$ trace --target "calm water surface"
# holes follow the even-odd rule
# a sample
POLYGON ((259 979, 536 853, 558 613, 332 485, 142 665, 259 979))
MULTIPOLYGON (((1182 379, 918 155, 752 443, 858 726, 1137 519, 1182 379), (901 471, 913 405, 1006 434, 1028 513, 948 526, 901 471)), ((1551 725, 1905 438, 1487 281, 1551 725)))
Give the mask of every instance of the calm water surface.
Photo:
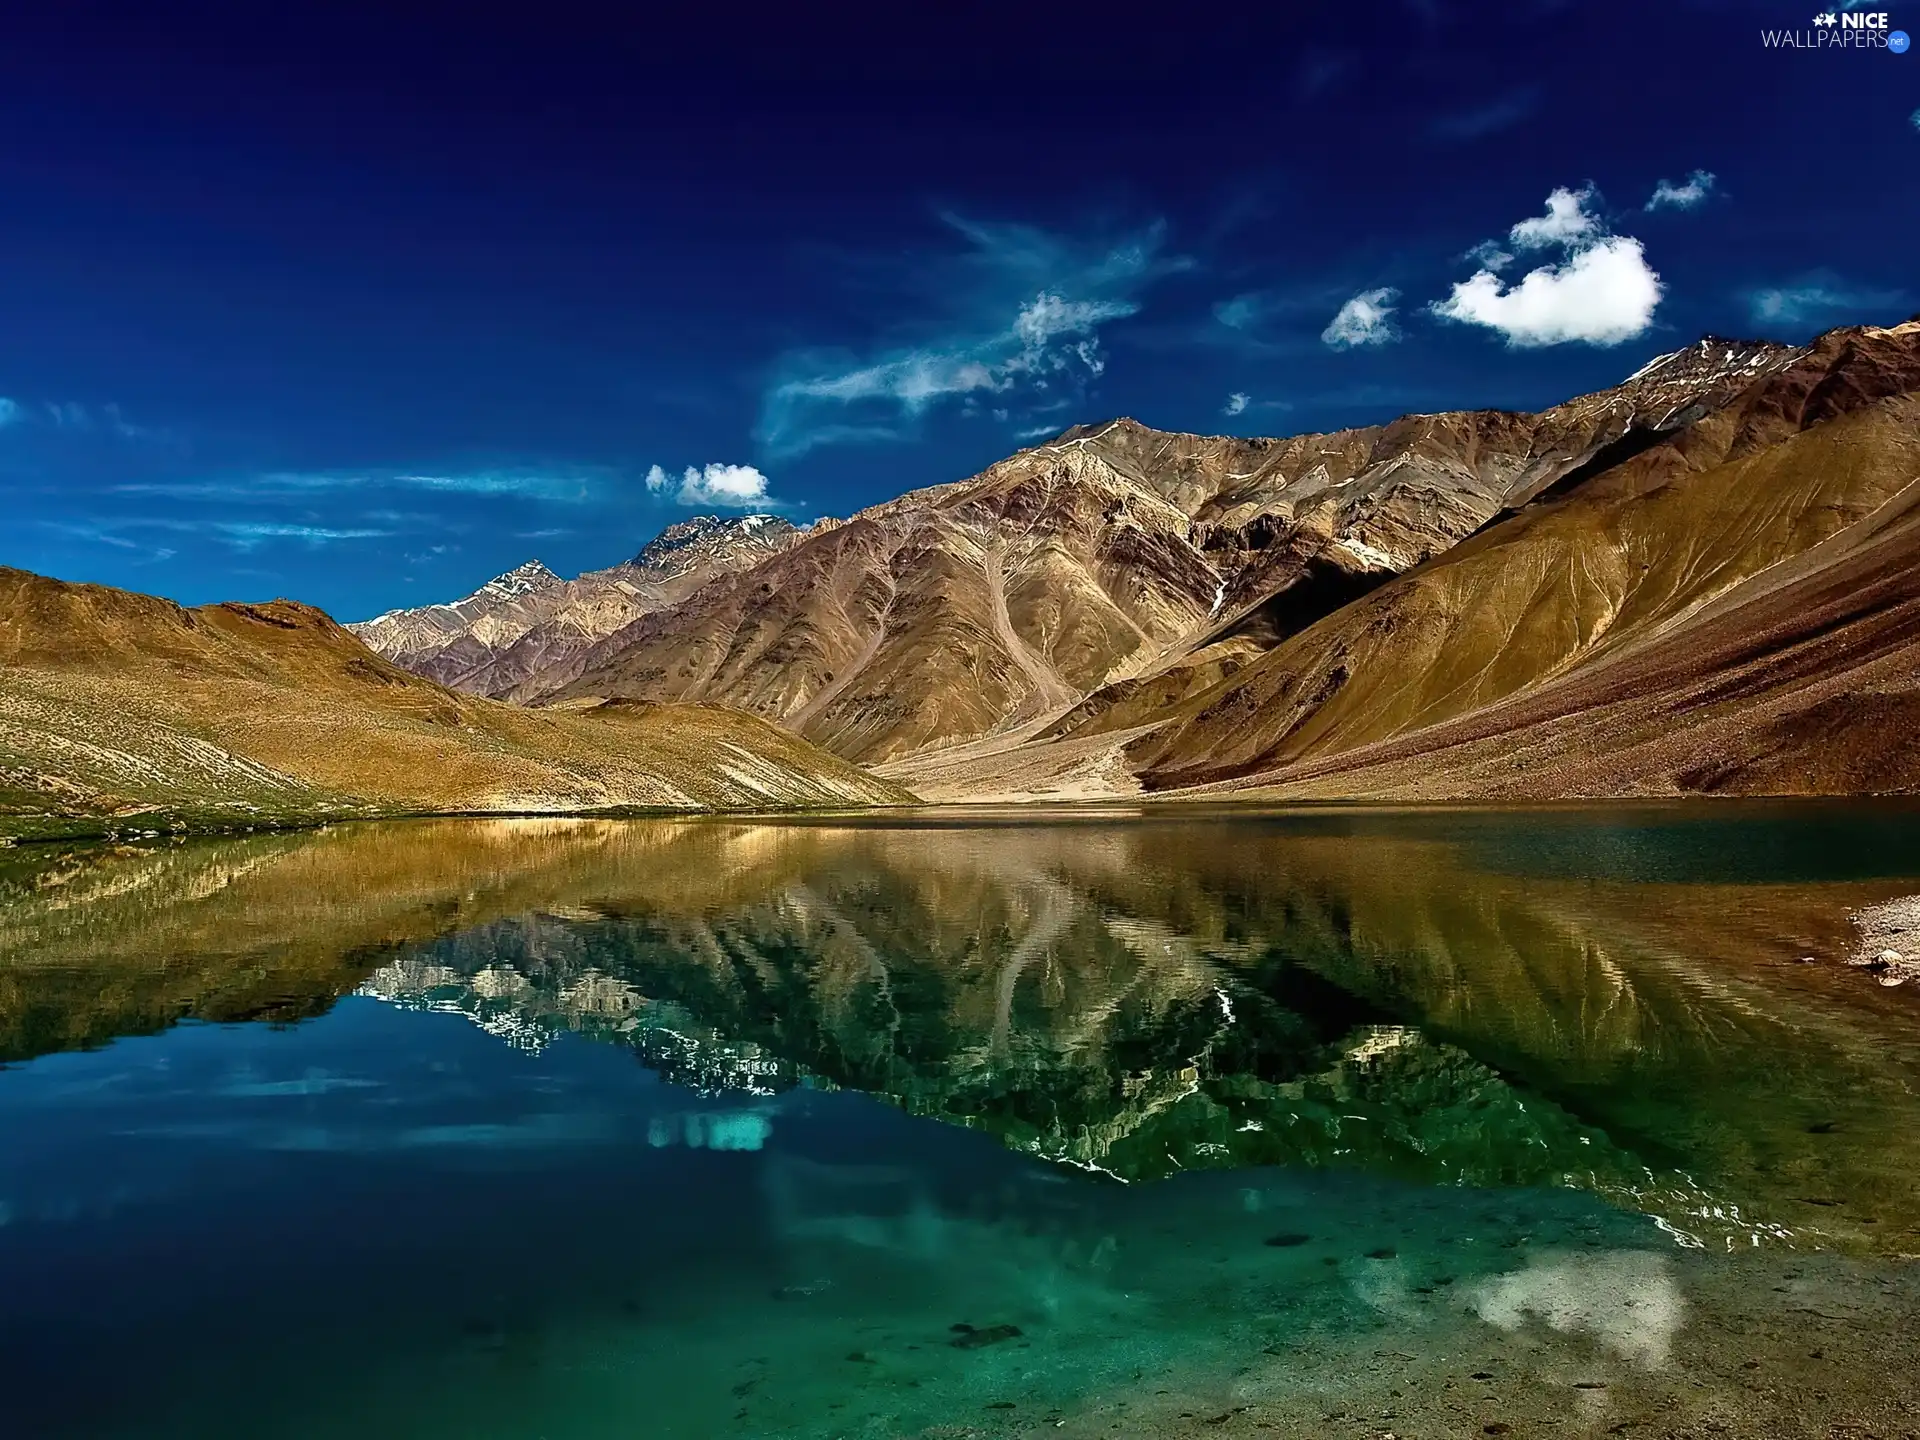
POLYGON ((798 822, 435 822, 135 848, 0 852, 0 1424, 7 1437, 585 1437, 1139 1435, 1907 1435, 1920 1402, 1920 997, 1850 967, 1857 911, 1920 892, 1920 810, 1874 804, 1633 809, 924 817, 798 822))

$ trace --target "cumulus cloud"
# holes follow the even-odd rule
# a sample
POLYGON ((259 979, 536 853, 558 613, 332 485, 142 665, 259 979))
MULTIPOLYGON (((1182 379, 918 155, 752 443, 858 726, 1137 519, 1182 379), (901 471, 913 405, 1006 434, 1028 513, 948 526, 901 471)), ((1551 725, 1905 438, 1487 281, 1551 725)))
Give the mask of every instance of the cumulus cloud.
POLYGON ((1345 302, 1321 334, 1322 341, 1330 347, 1338 349, 1383 345, 1398 339, 1400 333, 1394 321, 1395 305, 1400 293, 1388 286, 1359 292, 1345 302))
POLYGON ((18 403, 7 397, 0 397, 0 428, 16 423, 20 416, 20 407, 18 403))
POLYGON ((1248 407, 1251 398, 1246 392, 1232 392, 1223 407, 1223 414, 1230 417, 1242 414, 1248 407))
POLYGON ((645 477, 646 488, 653 493, 673 492, 673 499, 681 505, 741 509, 751 509, 772 503, 768 477, 751 465, 711 463, 703 467, 689 466, 676 477, 657 464, 651 466, 645 477))
POLYGON ((1716 187, 1716 176, 1708 171, 1696 168, 1685 182, 1677 184, 1662 177, 1644 208, 1650 212, 1664 208, 1691 209, 1703 203, 1716 187))
POLYGON ((1509 232, 1509 239, 1518 250, 1532 250, 1557 245, 1577 244, 1602 233, 1602 223, 1588 207, 1597 197, 1590 186, 1578 191, 1559 186, 1549 193, 1546 214, 1516 223, 1509 232))
POLYGON ((1636 237, 1613 235, 1593 207, 1597 198, 1591 187, 1578 191, 1562 187, 1549 194, 1545 215, 1518 222, 1507 237, 1516 251, 1559 248, 1564 258, 1535 268, 1510 286, 1496 271, 1512 259, 1505 251, 1479 251, 1480 267, 1470 279, 1455 284, 1448 296, 1429 307, 1435 316, 1497 330, 1516 349, 1573 342, 1612 346, 1641 334, 1649 327, 1664 289, 1636 237))
POLYGON ((1103 326, 1138 313, 1143 288, 1187 262, 1162 254, 1163 232, 1158 225, 1115 242, 1085 242, 1020 225, 988 225, 947 216, 969 248, 916 268, 909 282, 925 292, 927 309, 949 311, 946 320, 927 326, 919 340, 863 357, 815 352, 790 354, 764 399, 758 437, 772 455, 793 455, 826 444, 901 438, 941 405, 976 406, 1019 419, 1037 412, 1035 398, 1079 394, 1106 370, 1100 336, 1103 326))

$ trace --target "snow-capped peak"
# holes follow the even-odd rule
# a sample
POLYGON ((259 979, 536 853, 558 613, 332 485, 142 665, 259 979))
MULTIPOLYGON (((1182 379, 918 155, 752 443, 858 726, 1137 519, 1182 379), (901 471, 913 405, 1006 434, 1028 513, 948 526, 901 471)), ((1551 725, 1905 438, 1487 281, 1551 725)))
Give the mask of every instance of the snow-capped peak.
POLYGON ((538 560, 533 560, 490 580, 475 593, 502 600, 515 598, 552 586, 564 583, 560 577, 538 560))

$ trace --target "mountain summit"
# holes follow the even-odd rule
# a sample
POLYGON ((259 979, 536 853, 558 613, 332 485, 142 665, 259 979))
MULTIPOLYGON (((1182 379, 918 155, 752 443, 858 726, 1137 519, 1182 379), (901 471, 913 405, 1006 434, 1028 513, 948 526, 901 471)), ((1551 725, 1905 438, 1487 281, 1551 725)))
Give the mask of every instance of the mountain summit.
POLYGON ((790 522, 768 513, 734 517, 703 515, 667 527, 628 562, 566 582, 539 561, 531 561, 492 580, 461 601, 397 611, 346 627, 375 651, 414 672, 471 693, 507 698, 533 673, 559 677, 588 644, 654 610, 678 601, 715 575, 753 565, 781 551, 801 533, 790 522))
POLYGON ((734 517, 703 515, 670 526, 653 539, 629 564, 672 576, 759 553, 770 554, 783 547, 785 540, 797 530, 790 522, 771 514, 760 513, 734 517))

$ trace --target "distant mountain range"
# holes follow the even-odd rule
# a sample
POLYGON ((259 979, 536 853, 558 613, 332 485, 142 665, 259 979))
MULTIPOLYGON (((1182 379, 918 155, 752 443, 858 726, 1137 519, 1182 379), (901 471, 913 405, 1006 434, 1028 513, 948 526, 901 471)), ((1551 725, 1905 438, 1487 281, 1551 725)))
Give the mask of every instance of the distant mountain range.
POLYGON ((1537 413, 1454 411, 1328 434, 1249 440, 1158 432, 1129 419, 1071 429, 973 476, 799 530, 774 517, 704 518, 674 528, 628 564, 566 582, 530 564, 454 604, 387 615, 353 629, 400 664, 460 688, 534 704, 609 699, 704 701, 748 711, 937 798, 1079 797, 1147 790, 1397 798, 1898 790, 1920 787, 1915 664, 1908 636, 1916 586, 1909 521, 1920 414, 1920 322, 1832 331, 1807 348, 1712 337, 1657 359, 1617 386, 1537 413))
POLYGON ((701 517, 669 527, 630 561, 565 582, 536 559, 495 578, 462 600, 393 612, 347 627, 378 652, 420 675, 481 695, 510 697, 536 676, 550 687, 589 646, 645 614, 673 606, 715 575, 751 566, 783 550, 801 534, 790 522, 769 514, 733 519, 701 517))

